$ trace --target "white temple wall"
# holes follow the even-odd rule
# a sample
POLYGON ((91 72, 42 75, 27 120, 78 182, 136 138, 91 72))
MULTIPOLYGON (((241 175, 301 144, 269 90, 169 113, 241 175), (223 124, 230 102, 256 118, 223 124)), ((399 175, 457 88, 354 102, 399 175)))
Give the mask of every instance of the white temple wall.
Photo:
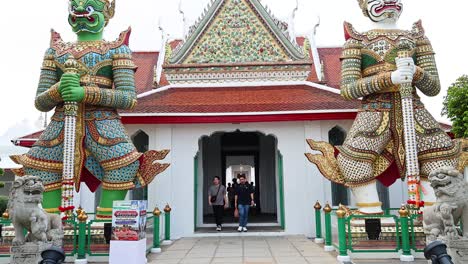
MULTIPOLYGON (((278 149, 283 156, 285 221, 285 233, 290 234, 303 234, 309 236, 315 236, 314 215, 313 206, 316 200, 321 202, 332 201, 330 182, 323 177, 315 166, 308 162, 303 153, 311 151, 305 140, 309 138, 316 140, 328 141, 328 131, 338 124, 348 132, 352 124, 352 120, 339 120, 335 121, 319 121, 297 122, 225 124, 192 124, 170 125, 126 125, 130 135, 140 129, 149 134, 150 140, 149 149, 171 149, 170 155, 163 162, 172 163, 170 167, 156 178, 149 187, 149 211, 157 205, 162 209, 167 201, 173 209, 171 231, 174 238, 194 235, 194 158, 199 150, 199 139, 203 136, 209 136, 217 132, 233 132, 237 130, 244 132, 259 132, 277 137, 278 149)), ((403 184, 392 186, 390 198, 392 207, 399 205, 404 197, 403 184)), ((201 209, 201 187, 207 183, 199 182, 198 201, 197 207, 201 209)), ((198 223, 202 222, 200 209, 197 218, 198 223)), ((199 174, 203 162, 199 156, 199 174)))

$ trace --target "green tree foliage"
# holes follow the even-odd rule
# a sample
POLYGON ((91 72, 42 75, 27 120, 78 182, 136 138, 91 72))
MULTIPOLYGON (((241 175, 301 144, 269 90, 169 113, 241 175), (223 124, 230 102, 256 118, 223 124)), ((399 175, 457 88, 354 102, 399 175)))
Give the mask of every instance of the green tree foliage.
POLYGON ((444 107, 441 115, 446 115, 453 123, 453 132, 457 138, 468 138, 468 75, 463 75, 457 79, 455 83, 454 83, 449 87, 447 95, 444 101, 444 107))
POLYGON ((9 198, 6 196, 0 196, 0 218, 1 216, 5 211, 7 209, 8 201, 9 198))
MULTIPOLYGON (((7 208, 8 200, 9 198, 6 196, 0 196, 0 218, 1 216, 7 208)), ((4 172, 4 170, 0 168, 0 176, 3 176, 4 172)), ((0 188, 3 188, 5 184, 3 183, 5 182, 0 182, 0 188)))
MULTIPOLYGON (((4 182, 0 181, 0 188, 4 188, 5 184, 4 182)), ((0 169, 0 176, 3 176, 4 175, 4 171, 1 167, 0 169)))

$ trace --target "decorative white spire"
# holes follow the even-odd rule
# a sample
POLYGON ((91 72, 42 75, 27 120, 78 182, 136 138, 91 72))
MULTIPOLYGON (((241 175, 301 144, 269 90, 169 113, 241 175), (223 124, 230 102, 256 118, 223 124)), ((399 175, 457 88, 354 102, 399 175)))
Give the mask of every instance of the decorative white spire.
POLYGON ((183 20, 183 33, 184 39, 187 35, 187 21, 184 11, 182 9, 182 0, 180 0, 179 3, 179 8, 178 6, 179 12, 182 16, 183 20))
POLYGON ((322 72, 322 68, 318 50, 316 43, 315 38, 317 31, 317 29, 320 25, 320 16, 318 16, 317 19, 318 21, 309 35, 309 40, 311 47, 315 69, 317 76, 319 81, 323 81, 324 76, 323 76, 322 72))
POLYGON ((168 34, 166 34, 161 22, 161 18, 160 17, 158 24, 158 28, 161 33, 162 40, 161 44, 162 46, 160 50, 158 60, 156 66, 155 72, 154 81, 156 85, 159 85, 160 81, 161 81, 163 66, 165 59, 166 51, 166 47, 168 36, 168 34))
POLYGON ((295 24, 295 20, 296 14, 299 8, 299 0, 296 0, 296 5, 291 14, 289 18, 288 28, 289 36, 292 42, 295 43, 296 43, 296 39, 295 24))

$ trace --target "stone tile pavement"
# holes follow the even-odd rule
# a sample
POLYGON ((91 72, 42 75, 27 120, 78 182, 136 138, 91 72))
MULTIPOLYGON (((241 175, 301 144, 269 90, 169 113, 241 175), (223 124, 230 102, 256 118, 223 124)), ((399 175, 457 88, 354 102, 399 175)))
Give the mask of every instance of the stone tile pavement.
MULTIPOLYGON (((240 263, 247 264, 268 264, 272 263, 279 264, 319 264, 338 263, 336 259, 336 255, 324 252, 322 247, 316 244, 303 236, 267 237, 253 236, 255 237, 241 236, 231 237, 185 238, 177 241, 172 245, 163 249, 162 254, 152 254, 148 256, 148 263, 163 264, 213 264, 217 263, 236 264, 240 263)), ((401 263, 397 260, 387 260, 383 261, 373 260, 354 261, 354 263, 384 263, 388 264, 393 263, 401 263)), ((426 261, 416 262, 426 264, 426 261)))

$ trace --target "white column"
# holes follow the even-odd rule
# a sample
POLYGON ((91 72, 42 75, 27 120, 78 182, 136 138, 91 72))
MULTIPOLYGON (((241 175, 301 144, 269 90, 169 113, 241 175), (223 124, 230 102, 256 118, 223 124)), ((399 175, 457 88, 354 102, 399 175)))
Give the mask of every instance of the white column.
POLYGON ((96 208, 95 207, 95 194, 91 192, 87 185, 85 183, 81 183, 80 188, 80 192, 79 194, 74 197, 76 197, 75 202, 75 206, 77 209, 80 205, 85 211, 86 212, 90 213, 95 212, 96 208))

